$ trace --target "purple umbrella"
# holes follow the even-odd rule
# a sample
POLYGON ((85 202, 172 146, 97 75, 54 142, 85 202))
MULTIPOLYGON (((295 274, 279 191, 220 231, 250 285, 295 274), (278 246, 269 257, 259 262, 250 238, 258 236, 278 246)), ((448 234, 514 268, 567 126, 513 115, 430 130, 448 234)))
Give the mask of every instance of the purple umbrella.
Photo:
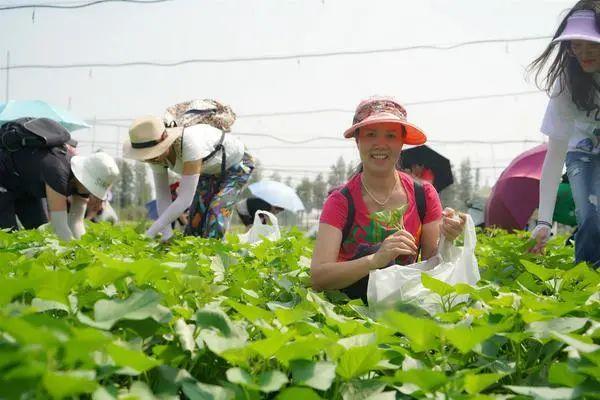
POLYGON ((485 225, 503 228, 508 230, 519 229, 524 229, 534 210, 538 207, 539 197, 539 184, 542 167, 547 148, 546 143, 535 147, 517 156, 502 173, 494 186, 486 204, 485 217, 485 225))

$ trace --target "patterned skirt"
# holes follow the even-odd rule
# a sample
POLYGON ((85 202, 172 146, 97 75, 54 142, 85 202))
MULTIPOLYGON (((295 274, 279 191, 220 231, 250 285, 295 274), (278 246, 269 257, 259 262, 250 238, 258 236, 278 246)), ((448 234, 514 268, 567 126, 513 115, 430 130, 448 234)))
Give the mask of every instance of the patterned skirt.
POLYGON ((240 163, 227 169, 224 175, 201 175, 192 204, 189 209, 189 221, 184 234, 208 238, 223 238, 228 227, 234 210, 234 206, 246 185, 255 166, 253 157, 249 154, 245 153, 240 163))

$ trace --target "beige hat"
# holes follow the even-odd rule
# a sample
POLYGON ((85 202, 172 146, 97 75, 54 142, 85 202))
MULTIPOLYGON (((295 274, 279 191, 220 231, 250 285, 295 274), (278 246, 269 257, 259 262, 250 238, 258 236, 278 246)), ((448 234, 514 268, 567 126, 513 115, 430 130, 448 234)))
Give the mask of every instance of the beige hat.
POLYGON ((119 174, 119 170, 114 158, 103 152, 98 152, 91 155, 83 156, 73 156, 71 159, 71 169, 75 177, 91 194, 100 199, 104 200, 107 196, 109 188, 116 180, 119 174))
POLYGON ((183 127, 166 128, 161 118, 150 116, 145 117, 141 117, 134 121, 130 127, 129 132, 129 139, 123 145, 123 153, 124 157, 142 161, 154 158, 164 153, 173 142, 182 135, 183 127))

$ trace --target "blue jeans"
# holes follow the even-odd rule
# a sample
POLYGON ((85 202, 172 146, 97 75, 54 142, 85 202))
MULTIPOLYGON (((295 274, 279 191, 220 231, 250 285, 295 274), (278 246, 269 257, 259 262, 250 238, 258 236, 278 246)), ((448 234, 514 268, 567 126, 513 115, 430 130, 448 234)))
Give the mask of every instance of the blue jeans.
POLYGON ((571 186, 576 209, 576 217, 579 228, 575 236, 575 257, 577 263, 584 261, 591 263, 596 267, 600 267, 600 208, 599 204, 600 196, 600 154, 592 154, 576 151, 569 151, 566 160, 567 172, 571 186))

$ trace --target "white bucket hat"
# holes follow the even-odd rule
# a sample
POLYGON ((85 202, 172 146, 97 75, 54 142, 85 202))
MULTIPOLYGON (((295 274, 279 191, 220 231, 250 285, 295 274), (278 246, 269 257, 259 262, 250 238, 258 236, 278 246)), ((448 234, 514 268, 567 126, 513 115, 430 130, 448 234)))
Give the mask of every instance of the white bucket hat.
POLYGON ((71 169, 75 177, 91 194, 100 199, 104 200, 107 196, 109 188, 116 180, 119 174, 119 170, 114 158, 103 152, 98 152, 91 155, 83 156, 73 156, 71 159, 71 169))
POLYGON ((124 157, 142 161, 154 158, 165 152, 168 148, 183 132, 183 127, 165 128, 163 121, 159 118, 151 116, 147 116, 136 119, 129 128, 129 138, 123 145, 123 153, 124 157))

